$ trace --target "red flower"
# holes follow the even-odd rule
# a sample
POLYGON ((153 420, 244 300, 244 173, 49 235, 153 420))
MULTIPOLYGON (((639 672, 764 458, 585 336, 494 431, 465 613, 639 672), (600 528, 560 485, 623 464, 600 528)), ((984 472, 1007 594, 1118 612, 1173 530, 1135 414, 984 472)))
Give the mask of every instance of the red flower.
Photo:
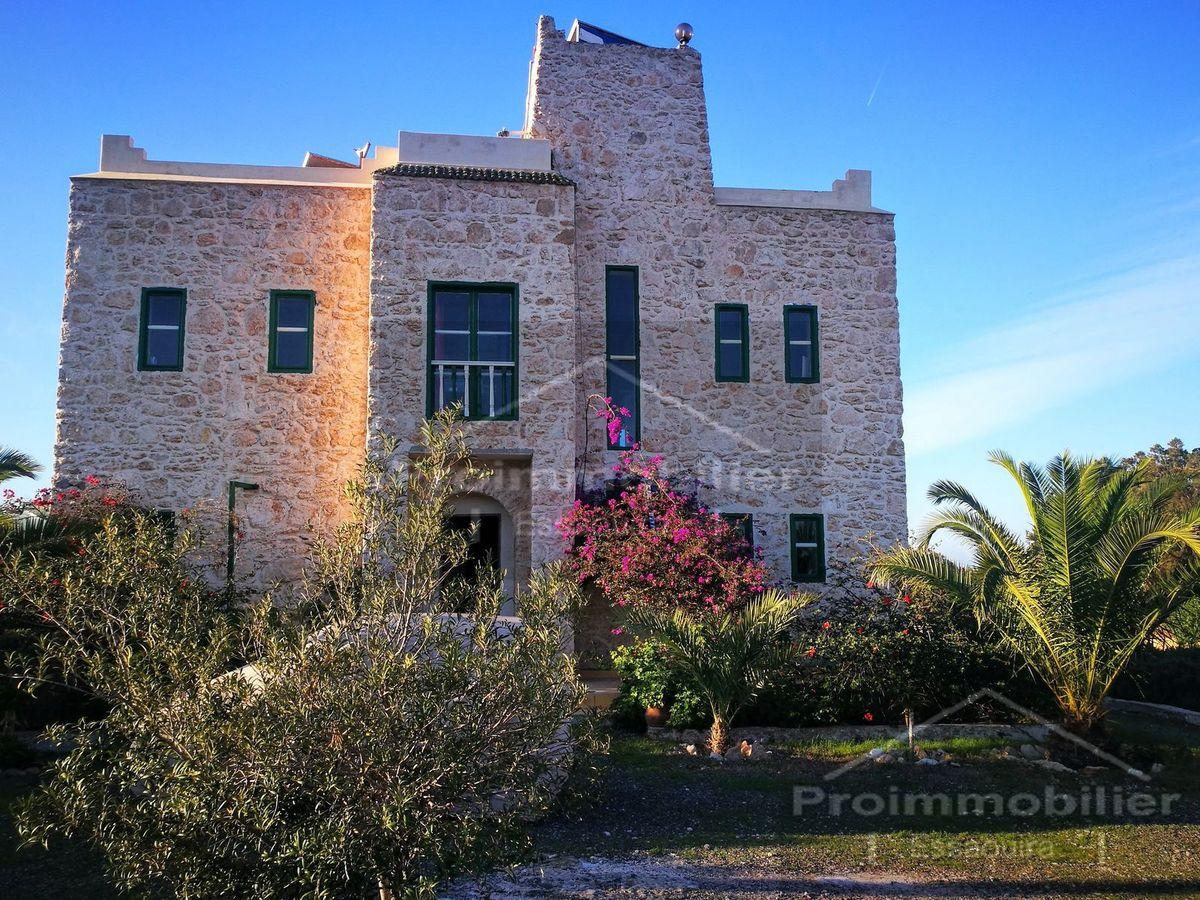
POLYGON ((867 712, 863 714, 863 719, 868 722, 873 721, 874 717, 871 712, 867 712))
POLYGON ((810 646, 806 652, 807 657, 811 658, 815 656, 817 651, 815 646, 810 646))
POLYGON ((830 620, 825 620, 822 625, 822 628, 826 630, 830 629, 832 626, 830 620))
POLYGON ((911 596, 906 594, 902 597, 902 601, 906 604, 911 604, 912 600, 911 596))
POLYGON ((89 486, 96 486, 100 484, 100 479, 94 475, 89 474, 85 478, 85 483, 89 486))
POLYGON ((85 547, 81 546, 76 551, 78 556, 86 556, 87 551, 85 547))
POLYGON ((874 589, 876 585, 874 581, 868 581, 866 585, 868 589, 874 589))

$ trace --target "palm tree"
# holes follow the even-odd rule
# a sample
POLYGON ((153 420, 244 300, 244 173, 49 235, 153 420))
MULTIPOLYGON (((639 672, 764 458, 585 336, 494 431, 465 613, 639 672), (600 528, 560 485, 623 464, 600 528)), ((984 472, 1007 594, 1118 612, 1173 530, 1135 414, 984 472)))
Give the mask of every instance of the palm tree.
POLYGON ((652 607, 636 607, 629 613, 629 624, 633 630, 663 645, 674 663, 684 675, 694 682, 709 704, 713 719, 709 737, 709 749, 718 755, 724 752, 728 739, 728 727, 733 718, 762 688, 768 676, 789 659, 795 648, 788 634, 798 621, 801 610, 815 598, 811 595, 788 595, 772 588, 736 612, 693 614, 681 609, 668 610, 652 607))
POLYGON ((876 581, 905 589, 939 591, 972 608, 981 627, 990 627, 1051 689, 1069 730, 1086 733, 1103 720, 1103 699, 1137 647, 1200 586, 1200 507, 1182 515, 1168 511, 1174 484, 1148 478, 1145 465, 1122 469, 1110 459, 1077 459, 1066 451, 1043 469, 995 451, 989 457, 1016 481, 1032 524, 1029 534, 1019 538, 983 506, 964 486, 943 480, 932 485, 928 495, 935 505, 950 507, 936 512, 912 547, 896 547, 872 559, 867 570, 876 581), (931 547, 932 538, 944 531, 959 536, 971 547, 971 563, 960 565, 931 547))

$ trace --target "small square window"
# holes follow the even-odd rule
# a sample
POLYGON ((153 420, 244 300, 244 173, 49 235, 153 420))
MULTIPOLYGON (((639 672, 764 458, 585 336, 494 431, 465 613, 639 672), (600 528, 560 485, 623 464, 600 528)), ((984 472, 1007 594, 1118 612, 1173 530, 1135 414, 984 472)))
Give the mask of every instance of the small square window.
POLYGON ((173 288, 148 288, 142 290, 138 364, 139 371, 181 371, 183 367, 184 339, 186 310, 186 290, 173 288))
POLYGON ((751 550, 754 546, 754 541, 753 518, 751 513, 721 513, 720 517, 737 530, 739 534, 751 550))
POLYGON ((720 304, 715 307, 714 319, 715 335, 715 377, 717 382, 749 382, 749 336, 748 307, 743 304, 720 304))
POLYGON ((315 293, 308 291, 272 291, 270 295, 270 312, 268 362, 268 372, 310 373, 312 368, 315 293))
POLYGON ((790 383, 815 383, 820 381, 818 314, 817 307, 808 305, 789 305, 784 307, 785 357, 785 380, 790 383))
POLYGON ((790 553, 792 568, 792 580, 796 582, 824 582, 826 573, 825 554, 825 535, 824 516, 820 514, 792 514, 790 518, 790 553))

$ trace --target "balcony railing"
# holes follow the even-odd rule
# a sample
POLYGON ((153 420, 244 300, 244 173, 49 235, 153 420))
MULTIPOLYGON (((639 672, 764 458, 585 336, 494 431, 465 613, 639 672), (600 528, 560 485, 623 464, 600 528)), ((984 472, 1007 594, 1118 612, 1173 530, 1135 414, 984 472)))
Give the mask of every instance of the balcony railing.
POLYGON ((515 373, 515 362, 493 361, 435 360, 431 362, 435 382, 435 410, 461 399, 464 418, 491 418, 507 415, 516 401, 515 392, 515 378, 509 379, 514 395, 500 398, 501 407, 497 408, 496 385, 496 373, 506 371, 515 373), (448 369, 454 376, 454 370, 461 370, 462 384, 462 396, 446 397, 446 376, 448 369), (481 390, 482 397, 472 397, 472 384, 481 380, 471 377, 474 369, 481 377, 486 370, 486 390, 481 390))

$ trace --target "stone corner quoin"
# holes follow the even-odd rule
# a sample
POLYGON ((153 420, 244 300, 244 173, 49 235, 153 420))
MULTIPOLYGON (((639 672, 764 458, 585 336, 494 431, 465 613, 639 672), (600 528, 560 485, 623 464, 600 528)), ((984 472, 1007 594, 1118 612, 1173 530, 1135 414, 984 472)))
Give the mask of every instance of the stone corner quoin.
POLYGON ((72 484, 93 473, 124 481, 140 502, 164 509, 207 506, 223 517, 230 480, 258 483, 260 490, 238 496, 239 570, 259 582, 296 577, 306 553, 310 523, 323 528, 346 514, 341 488, 360 462, 371 435, 386 432, 415 443, 420 421, 439 401, 469 390, 476 414, 464 428, 494 474, 486 483, 465 486, 457 512, 498 522, 491 534, 514 587, 563 549, 553 526, 582 482, 594 486, 615 464, 601 420, 585 412, 587 396, 613 394, 615 372, 632 372, 643 447, 665 457, 667 470, 698 475, 704 502, 717 511, 751 515, 755 541, 778 579, 792 578, 795 516, 818 514, 826 562, 858 556, 866 533, 883 543, 904 538, 907 528, 893 216, 871 205, 869 172, 851 170, 828 191, 714 187, 700 54, 694 50, 568 39, 547 16, 538 21, 523 131, 501 138, 400 132, 398 142, 348 164, 310 153, 296 168, 151 160, 128 136, 104 136, 99 171, 71 179, 54 480, 72 484), (637 310, 632 323, 612 296, 610 266, 632 273, 637 310), (147 340, 157 348, 177 335, 183 351, 178 366, 145 366, 147 340), (280 292, 312 292, 311 328, 278 303, 280 292), (719 353, 744 354, 745 379, 717 379, 719 353), (272 356, 277 346, 301 353, 308 339, 310 362, 282 372, 272 356), (815 378, 790 377, 788 352, 808 354, 815 378), (715 320, 722 304, 744 311, 745 333, 715 320), (171 300, 146 312, 155 288, 180 298, 180 337, 171 300), (811 309, 812 330, 784 324, 791 306, 811 309), (496 397, 516 399, 512 414, 490 417, 496 397))

